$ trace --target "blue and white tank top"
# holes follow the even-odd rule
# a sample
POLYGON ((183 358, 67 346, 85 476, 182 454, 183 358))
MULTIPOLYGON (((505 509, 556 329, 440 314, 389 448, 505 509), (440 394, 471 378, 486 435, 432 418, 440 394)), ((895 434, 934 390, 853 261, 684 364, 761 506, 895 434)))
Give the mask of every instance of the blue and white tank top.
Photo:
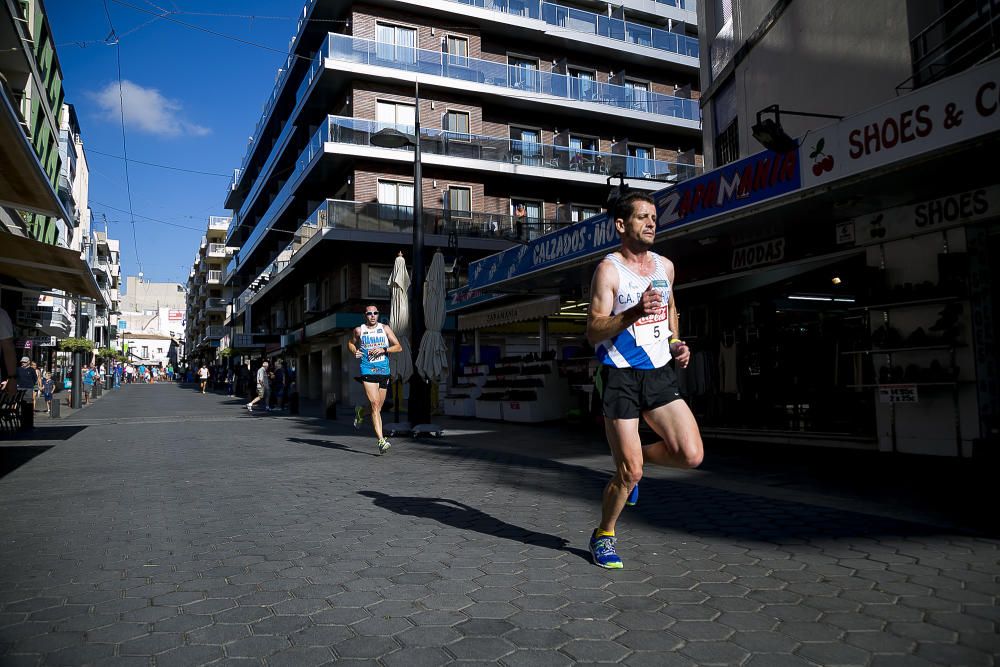
POLYGON ((618 288, 611 314, 616 315, 632 307, 641 300, 641 295, 651 284, 661 292, 663 306, 658 312, 643 317, 617 335, 598 344, 596 348, 596 355, 603 364, 620 368, 631 368, 649 370, 662 367, 672 359, 669 342, 673 334, 669 328, 668 310, 671 288, 664 261, 656 253, 650 253, 654 259, 655 267, 652 275, 642 276, 629 269, 617 254, 609 254, 604 258, 611 261, 618 273, 618 288))
POLYGON ((383 324, 379 323, 376 327, 360 326, 360 347, 363 353, 361 358, 360 371, 362 375, 389 375, 390 369, 388 355, 384 353, 384 348, 388 348, 390 344, 383 324), (370 360, 368 352, 371 348, 379 350, 379 356, 370 360))

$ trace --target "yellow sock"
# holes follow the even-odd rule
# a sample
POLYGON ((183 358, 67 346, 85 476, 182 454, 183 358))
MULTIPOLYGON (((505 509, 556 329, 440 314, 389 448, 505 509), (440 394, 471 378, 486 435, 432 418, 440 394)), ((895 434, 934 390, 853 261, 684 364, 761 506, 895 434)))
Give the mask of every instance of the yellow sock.
POLYGON ((599 529, 595 531, 595 535, 597 538, 606 537, 615 537, 615 531, 603 531, 599 529))

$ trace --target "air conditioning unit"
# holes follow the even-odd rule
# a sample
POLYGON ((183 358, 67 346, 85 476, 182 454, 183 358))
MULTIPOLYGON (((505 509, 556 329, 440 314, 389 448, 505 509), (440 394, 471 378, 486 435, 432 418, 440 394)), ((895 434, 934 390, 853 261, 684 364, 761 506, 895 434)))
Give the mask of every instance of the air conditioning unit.
POLYGON ((312 313, 319 312, 320 308, 319 299, 319 292, 316 283, 311 282, 304 285, 304 311, 307 313, 312 313))

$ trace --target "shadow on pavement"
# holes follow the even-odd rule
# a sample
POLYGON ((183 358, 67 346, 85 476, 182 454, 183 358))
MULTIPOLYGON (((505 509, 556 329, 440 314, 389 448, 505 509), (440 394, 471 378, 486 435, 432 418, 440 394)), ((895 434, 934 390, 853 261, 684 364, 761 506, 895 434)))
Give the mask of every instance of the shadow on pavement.
POLYGON ((372 452, 360 451, 346 446, 340 443, 328 440, 297 438, 289 438, 287 442, 299 443, 358 454, 378 457, 378 453, 372 452))
POLYGON ((373 499, 375 505, 401 515, 416 516, 433 519, 443 524, 464 530, 471 530, 492 536, 518 541, 530 546, 539 546, 576 555, 590 562, 590 556, 588 552, 570 547, 567 540, 553 535, 533 531, 505 522, 472 507, 451 499, 401 496, 393 496, 375 491, 365 490, 358 493, 373 499))
POLYGON ((23 445, 19 446, 0 446, 0 478, 4 477, 40 454, 51 448, 51 446, 37 445, 23 445))

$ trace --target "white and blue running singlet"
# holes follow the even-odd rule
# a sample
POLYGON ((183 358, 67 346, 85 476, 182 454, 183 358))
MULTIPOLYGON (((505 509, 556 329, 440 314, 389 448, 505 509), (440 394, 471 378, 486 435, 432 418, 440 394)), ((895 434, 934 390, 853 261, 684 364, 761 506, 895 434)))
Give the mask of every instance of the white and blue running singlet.
POLYGON ((388 355, 384 354, 374 360, 369 359, 368 350, 373 349, 381 349, 388 348, 390 344, 383 325, 379 324, 374 327, 361 326, 360 337, 361 348, 363 352, 360 362, 360 375, 389 375, 390 369, 388 355))
POLYGON ((663 306, 657 313, 646 315, 617 335, 598 344, 596 348, 596 355, 603 364, 615 367, 649 370, 665 366, 672 358, 669 341, 673 333, 669 330, 668 310, 671 288, 664 263, 659 255, 652 253, 656 267, 650 276, 642 276, 629 269, 615 253, 606 256, 618 271, 618 287, 611 315, 616 315, 636 305, 641 299, 641 295, 651 284, 661 292, 663 306))

